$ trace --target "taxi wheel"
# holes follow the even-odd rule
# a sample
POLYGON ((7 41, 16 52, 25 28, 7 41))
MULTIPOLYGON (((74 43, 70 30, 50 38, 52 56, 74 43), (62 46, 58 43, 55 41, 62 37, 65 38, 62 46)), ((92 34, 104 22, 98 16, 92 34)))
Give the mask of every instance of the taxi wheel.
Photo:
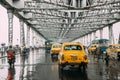
POLYGON ((86 63, 83 63, 79 65, 79 69, 84 72, 86 71, 87 65, 86 63))
POLYGON ((86 67, 87 68, 85 64, 83 66, 83 71, 86 71, 86 67))
POLYGON ((59 66, 59 70, 63 70, 63 65, 59 63, 58 68, 59 66))

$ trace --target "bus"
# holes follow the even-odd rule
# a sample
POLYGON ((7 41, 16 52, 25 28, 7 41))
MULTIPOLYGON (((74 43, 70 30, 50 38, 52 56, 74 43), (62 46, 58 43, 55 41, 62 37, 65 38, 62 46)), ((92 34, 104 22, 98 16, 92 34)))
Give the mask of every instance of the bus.
POLYGON ((54 41, 52 40, 46 40, 45 43, 45 51, 46 53, 50 53, 51 48, 54 41))
POLYGON ((97 48, 99 48, 101 52, 107 51, 106 50, 109 44, 109 40, 107 39, 96 39, 98 40, 94 40, 93 39, 92 44, 97 44, 97 48))
POLYGON ((95 39, 97 40, 93 40, 92 43, 93 44, 109 44, 109 40, 107 39, 95 39))
POLYGON ((107 39, 95 39, 97 40, 93 40, 91 44, 96 44, 96 48, 95 55, 99 56, 97 57, 100 58, 100 55, 102 59, 105 58, 106 50, 108 48, 109 44, 109 40, 107 39))

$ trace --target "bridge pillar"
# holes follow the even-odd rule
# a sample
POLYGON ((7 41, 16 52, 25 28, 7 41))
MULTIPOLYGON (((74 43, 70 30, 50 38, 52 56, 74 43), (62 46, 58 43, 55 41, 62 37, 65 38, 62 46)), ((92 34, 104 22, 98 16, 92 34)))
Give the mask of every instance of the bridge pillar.
POLYGON ((85 34, 85 47, 87 43, 87 36, 85 34))
POLYGON ((82 36, 82 42, 84 45, 84 38, 82 36))
POLYGON ((31 26, 27 25, 27 46, 29 49, 30 45, 30 27, 31 26))
POLYGON ((32 47, 35 47, 34 40, 35 38, 33 28, 32 30, 32 47))
POLYGON ((87 41, 86 39, 86 44, 88 47, 89 38, 89 34, 87 34, 86 37, 87 41))
POLYGON ((85 37, 84 35, 83 40, 84 46, 85 44, 85 37))
POLYGON ((7 10, 8 18, 8 45, 13 45, 13 10, 9 9, 7 10))
POLYGON ((103 37, 103 29, 104 28, 100 29, 100 39, 104 38, 103 37))
POLYGON ((90 33, 89 36, 90 39, 89 40, 90 43, 92 40, 92 33, 90 33))
POLYGON ((83 45, 83 37, 81 37, 81 42, 83 45))
POLYGON ((118 44, 120 44, 120 34, 119 32, 118 44))
POLYGON ((93 32, 93 40, 97 39, 96 38, 96 32, 97 31, 93 32))
POLYGON ((85 35, 85 47, 87 44, 87 35, 85 35))
POLYGON ((20 44, 21 46, 25 45, 25 37, 24 26, 24 22, 20 19, 19 18, 20 24, 20 44))
POLYGON ((112 27, 113 29, 113 25, 111 23, 109 26, 108 24, 109 33, 109 37, 110 43, 109 41, 110 44, 114 43, 113 31, 112 27))

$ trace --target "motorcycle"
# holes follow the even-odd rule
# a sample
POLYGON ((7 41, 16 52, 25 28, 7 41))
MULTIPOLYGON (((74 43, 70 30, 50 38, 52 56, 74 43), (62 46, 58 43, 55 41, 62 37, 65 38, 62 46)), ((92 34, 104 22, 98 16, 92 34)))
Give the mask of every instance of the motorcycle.
POLYGON ((8 56, 8 62, 10 67, 14 67, 15 60, 15 56, 14 56, 10 54, 8 54, 7 58, 8 56))

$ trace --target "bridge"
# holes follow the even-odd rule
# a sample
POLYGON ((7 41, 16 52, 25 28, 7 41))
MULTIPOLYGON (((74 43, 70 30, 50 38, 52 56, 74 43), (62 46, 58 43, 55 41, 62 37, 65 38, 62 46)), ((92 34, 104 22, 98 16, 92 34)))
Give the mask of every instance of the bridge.
MULTIPOLYGON (((45 41, 48 40, 52 40, 55 42, 63 43, 66 42, 80 42, 84 44, 85 46, 89 46, 90 42, 98 38, 106 38, 110 40, 109 44, 120 44, 120 27, 119 29, 120 21, 120 0, 0 0, 0 12, 1 16, 0 33, 1 34, 0 38, 1 50, 6 46, 13 45, 13 46, 17 45, 20 47, 26 44, 27 48, 30 48, 30 53, 28 58, 24 60, 21 60, 21 55, 20 57, 19 52, 18 50, 16 65, 15 63, 15 68, 16 69, 11 72, 18 71, 15 73, 13 73, 14 79, 15 80, 59 80, 59 75, 56 73, 59 73, 57 67, 57 63, 52 63, 50 58, 50 54, 46 55, 43 48, 45 47, 45 41), (3 40, 3 33, 5 37, 6 41, 3 40), (4 29, 6 32, 2 32, 4 29), (53 73, 49 75, 48 74, 48 73, 53 73), (33 50, 33 52, 31 48, 35 49, 33 50), (38 68, 41 67, 40 69, 38 68)), ((88 71, 85 76, 85 78, 81 77, 83 76, 78 76, 79 72, 74 73, 74 70, 73 72, 78 78, 78 79, 89 80, 107 80, 105 68, 104 62, 102 62, 99 64, 90 65, 94 63, 89 55, 90 59, 90 62, 88 71), (102 78, 99 74, 99 70, 103 70, 102 73, 103 73, 102 78), (96 67, 94 68, 97 69, 96 74, 95 71, 92 67, 96 67), (98 77, 93 78, 94 75, 98 77), (90 73, 92 69, 92 74, 90 74, 90 73), (104 65, 104 66, 100 66, 101 64, 104 65)), ((4 54, 2 55, 1 56, 1 67, 0 72, 4 72, 3 74, 5 76, 0 76, 0 80, 6 80, 8 72, 10 71, 9 69, 5 72, 3 71, 8 68, 6 54, 4 54)), ((64 71, 65 75, 63 75, 61 80, 65 80, 64 78, 69 79, 67 80, 72 80, 69 75, 70 75, 68 71, 64 71)), ((119 74, 117 74, 117 80, 119 79, 119 74)), ((74 80, 76 79, 77 80, 75 77, 74 80)), ((4 52, 5 53, 5 49, 4 52)))

